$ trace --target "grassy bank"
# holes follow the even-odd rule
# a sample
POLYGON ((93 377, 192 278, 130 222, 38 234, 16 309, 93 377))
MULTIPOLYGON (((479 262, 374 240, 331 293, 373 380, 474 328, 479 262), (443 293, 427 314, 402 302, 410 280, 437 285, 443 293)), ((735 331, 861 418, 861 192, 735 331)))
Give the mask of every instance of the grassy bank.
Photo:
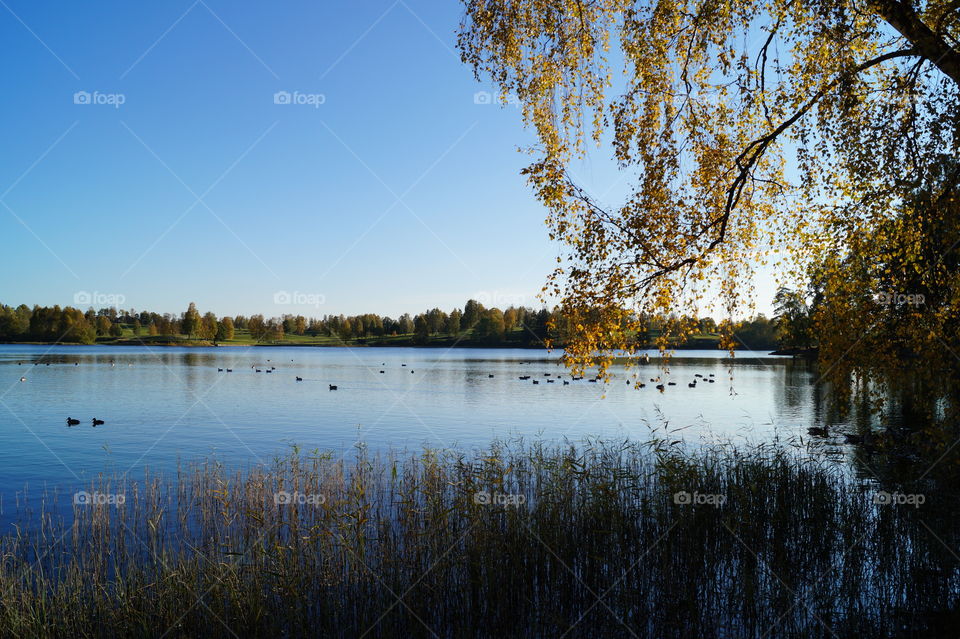
POLYGON ((124 497, 122 505, 75 505, 70 525, 44 515, 42 528, 0 539, 0 636, 75 637, 301 637, 868 637, 935 636, 959 622, 955 505, 927 494, 922 506, 874 503, 873 492, 833 466, 819 464, 789 449, 762 446, 743 453, 725 446, 684 454, 666 444, 598 443, 559 447, 515 442, 480 451, 373 457, 361 448, 346 462, 321 454, 292 454, 265 466, 232 471, 213 461, 182 470, 174 477, 124 485, 104 478, 87 492, 124 497))
MULTIPOLYGON (((356 338, 344 338, 328 335, 306 335, 287 334, 280 340, 268 340, 253 338, 246 329, 237 329, 233 339, 218 341, 220 346, 307 346, 312 347, 375 346, 459 348, 513 348, 544 349, 544 343, 524 329, 507 330, 502 340, 494 341, 480 337, 471 329, 456 335, 441 333, 431 335, 425 340, 412 334, 375 336, 356 338)), ((117 337, 100 336, 96 340, 96 344, 124 346, 214 346, 214 341, 189 338, 182 335, 135 335, 130 325, 122 325, 124 335, 117 337)), ((716 334, 692 335, 686 342, 672 344, 671 349, 719 349, 720 336, 716 334)), ((752 350, 769 350, 775 346, 764 344, 752 350)), ((24 341, 15 343, 52 343, 46 342, 24 341)), ((646 348, 657 349, 656 344, 650 343, 646 348)), ((746 349, 743 345, 738 344, 737 349, 746 349)), ((555 344, 559 349, 563 344, 555 344)))

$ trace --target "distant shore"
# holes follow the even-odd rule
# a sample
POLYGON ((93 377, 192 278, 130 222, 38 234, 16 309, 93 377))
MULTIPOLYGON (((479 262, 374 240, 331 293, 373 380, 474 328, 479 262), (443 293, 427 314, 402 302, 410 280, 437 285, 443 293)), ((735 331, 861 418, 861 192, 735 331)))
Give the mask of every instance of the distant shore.
MULTIPOLYGON (((136 339, 125 338, 114 340, 99 340, 92 344, 83 344, 74 342, 28 341, 1 341, 1 345, 51 345, 74 346, 136 346, 159 347, 279 347, 318 348, 373 347, 495 349, 554 350, 563 350, 562 344, 549 349, 545 345, 515 342, 487 343, 470 339, 459 340, 444 338, 431 340, 425 343, 419 343, 412 339, 374 339, 342 341, 338 340, 318 341, 293 341, 271 342, 239 341, 175 340, 167 338, 155 339, 146 338, 136 339)), ((770 350, 769 346, 755 349, 738 344, 734 350, 758 352, 768 355, 816 358, 817 349, 794 349, 770 350)), ((693 342, 671 346, 671 350, 719 350, 719 341, 709 340, 697 340, 693 342)), ((639 347, 644 350, 655 351, 658 347, 652 344, 639 347)))

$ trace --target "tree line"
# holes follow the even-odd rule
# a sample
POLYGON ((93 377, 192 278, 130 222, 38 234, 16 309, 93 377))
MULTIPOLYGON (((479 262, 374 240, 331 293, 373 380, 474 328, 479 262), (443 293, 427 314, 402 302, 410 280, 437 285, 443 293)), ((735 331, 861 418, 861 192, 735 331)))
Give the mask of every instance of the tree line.
POLYGON ((181 314, 161 313, 131 309, 106 308, 82 310, 68 306, 11 306, 0 304, 0 340, 9 342, 22 341, 61 342, 91 344, 99 338, 121 338, 126 326, 135 337, 164 337, 218 342, 236 339, 238 329, 247 331, 253 340, 276 343, 291 335, 334 338, 346 341, 408 335, 413 343, 426 343, 441 335, 457 338, 468 332, 472 338, 493 344, 504 342, 509 332, 520 333, 513 342, 536 343, 549 339, 554 312, 544 309, 536 310, 523 307, 487 308, 475 300, 469 300, 462 309, 457 308, 448 313, 438 308, 413 315, 407 313, 395 318, 370 313, 352 316, 330 315, 315 317, 288 314, 277 317, 266 317, 262 314, 217 317, 213 312, 201 313, 193 302, 181 314))
MULTIPOLYGON (((58 342, 89 344, 132 336, 147 341, 161 340, 218 342, 238 339, 237 331, 245 331, 252 340, 265 343, 282 342, 293 336, 331 339, 348 343, 394 343, 420 345, 435 343, 471 345, 536 346, 548 343, 561 347, 576 328, 560 309, 535 309, 526 307, 488 308, 472 298, 462 307, 449 312, 435 308, 413 315, 406 313, 396 318, 370 313, 355 315, 327 315, 316 317, 289 314, 269 318, 262 314, 217 317, 213 312, 200 312, 194 302, 180 314, 110 308, 80 310, 72 307, 20 305, 16 307, 0 304, 0 341, 10 342, 25 341, 58 342)), ((650 318, 642 320, 647 331, 634 334, 631 341, 642 345, 655 344, 659 336, 670 334, 669 325, 678 323, 689 327, 690 339, 676 345, 712 347, 721 328, 713 318, 684 317, 650 318)), ((759 316, 735 323, 736 346, 754 349, 776 348, 778 332, 783 333, 780 320, 759 316)))

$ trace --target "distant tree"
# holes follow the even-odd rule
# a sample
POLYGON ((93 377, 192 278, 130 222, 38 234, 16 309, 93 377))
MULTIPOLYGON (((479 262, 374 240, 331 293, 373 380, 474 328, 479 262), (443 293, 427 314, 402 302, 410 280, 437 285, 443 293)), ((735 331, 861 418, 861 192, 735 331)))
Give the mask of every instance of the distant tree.
POLYGON ((218 322, 216 316, 211 312, 207 312, 201 318, 197 332, 198 337, 205 340, 210 340, 214 339, 216 335, 218 322))
POLYGON ((496 308, 493 308, 482 312, 476 328, 477 336, 483 340, 492 343, 498 343, 503 340, 505 331, 504 317, 503 312, 496 308))
POLYGON ((106 316, 102 315, 98 315, 96 318, 96 324, 95 324, 97 336, 104 336, 108 335, 111 327, 111 322, 106 316))
POLYGON ((423 314, 419 314, 414 317, 413 323, 414 325, 414 340, 418 343, 426 343, 429 341, 430 327, 427 317, 423 314))
POLYGON ((187 311, 182 315, 180 326, 181 333, 188 337, 192 337, 199 333, 201 319, 196 307, 195 303, 191 302, 188 307, 187 311))
POLYGON ((459 335, 461 328, 462 313, 459 309, 455 309, 449 314, 445 331, 449 334, 455 336, 459 335))
POLYGON ((785 287, 781 287, 777 290, 774 300, 774 306, 777 337, 780 345, 787 348, 807 348, 811 345, 813 337, 810 313, 803 294, 785 287))
POLYGON ((404 313, 399 319, 399 333, 403 335, 410 334, 414 332, 414 325, 413 321, 411 317, 408 313, 404 313))
POLYGON ((158 326, 156 322, 151 322, 148 326, 148 334, 151 336, 155 336, 159 335, 159 331, 158 326))
POLYGON ((468 330, 474 327, 480 319, 480 316, 484 309, 481 303, 471 299, 465 305, 461 322, 462 327, 464 330, 468 330))
POLYGON ((109 335, 115 337, 122 337, 123 331, 121 324, 118 322, 110 324, 109 335))
POLYGON ((711 317, 707 317, 698 319, 698 324, 699 332, 705 335, 710 334, 714 334, 717 332, 718 328, 716 321, 711 317))
POLYGON ((285 335, 284 330, 284 324, 281 319, 273 318, 268 321, 266 325, 266 337, 268 341, 279 341, 283 340, 285 335))
POLYGON ((441 332, 445 327, 447 320, 447 315, 440 308, 434 308, 426 313, 426 320, 430 334, 435 334, 441 332))
POLYGON ((247 328, 252 338, 258 340, 264 337, 266 333, 266 324, 263 315, 257 314, 249 317, 246 321, 247 328))
POLYGON ((134 319, 132 328, 134 336, 139 336, 141 333, 142 325, 139 319, 134 319))
POLYGON ((769 350, 777 347, 777 340, 775 323, 760 313, 755 318, 737 323, 733 332, 734 340, 737 347, 743 346, 752 350, 769 350))
POLYGON ((223 317, 217 324, 216 340, 221 341, 234 339, 235 329, 233 320, 229 317, 223 317))

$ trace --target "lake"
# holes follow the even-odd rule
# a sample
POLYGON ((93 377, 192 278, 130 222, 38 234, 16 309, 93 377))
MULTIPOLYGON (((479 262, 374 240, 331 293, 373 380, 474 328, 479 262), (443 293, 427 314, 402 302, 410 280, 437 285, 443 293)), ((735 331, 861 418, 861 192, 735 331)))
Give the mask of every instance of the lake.
POLYGON ((677 351, 664 374, 656 357, 634 371, 647 388, 634 389, 623 367, 615 368, 611 384, 577 381, 548 383, 547 379, 571 380, 555 354, 531 350, 408 348, 224 347, 212 348, 4 345, 0 347, 0 459, 0 494, 5 518, 28 485, 31 496, 53 485, 69 493, 106 470, 139 476, 144 468, 166 471, 214 453, 220 460, 243 465, 269 461, 295 444, 305 450, 324 449, 346 454, 360 440, 373 449, 409 449, 483 446, 495 438, 522 436, 553 440, 591 436, 648 439, 654 435, 695 442, 702 438, 758 441, 802 435, 826 418, 810 362, 739 351, 735 360, 718 351, 677 351), (649 380, 660 375, 677 383, 660 394, 649 380), (687 387, 697 374, 703 375, 695 388, 687 387), (79 419, 79 425, 68 427, 66 417, 79 419), (92 417, 106 422, 93 428, 92 417))

